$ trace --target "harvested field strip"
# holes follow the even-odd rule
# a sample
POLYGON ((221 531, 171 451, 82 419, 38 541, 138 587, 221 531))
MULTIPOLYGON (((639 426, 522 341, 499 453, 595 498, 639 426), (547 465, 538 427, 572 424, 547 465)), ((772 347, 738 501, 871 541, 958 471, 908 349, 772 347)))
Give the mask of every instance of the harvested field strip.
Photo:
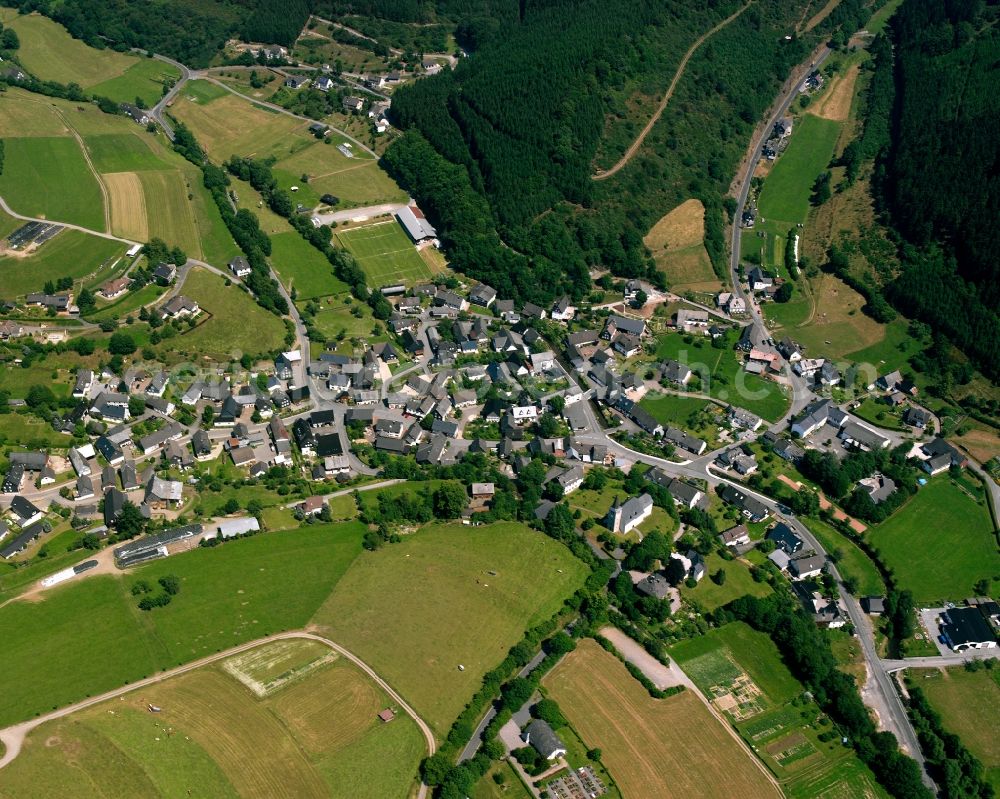
POLYGON ((810 112, 822 118, 840 122, 846 121, 849 117, 856 81, 860 72, 860 66, 855 64, 843 75, 838 75, 832 80, 831 85, 824 97, 810 112))
POLYGON ((274 693, 290 683, 300 679, 319 667, 336 660, 340 655, 315 641, 287 640, 246 652, 229 659, 223 663, 224 670, 242 683, 260 698, 274 693))
POLYGON ((690 690, 664 700, 654 700, 613 655, 604 651, 597 643, 587 638, 546 677, 544 683, 587 746, 602 748, 602 760, 626 797, 650 796, 687 799, 738 796, 745 798, 781 796, 777 788, 724 727, 690 690))
POLYGON ((103 178, 109 196, 113 234, 141 242, 148 241, 150 237, 148 231, 146 205, 141 181, 135 172, 104 173, 103 178))
POLYGON ((145 199, 150 236, 160 237, 171 246, 180 246, 187 254, 200 259, 202 252, 201 244, 191 205, 187 198, 188 190, 182 173, 174 171, 153 171, 139 173, 145 199))

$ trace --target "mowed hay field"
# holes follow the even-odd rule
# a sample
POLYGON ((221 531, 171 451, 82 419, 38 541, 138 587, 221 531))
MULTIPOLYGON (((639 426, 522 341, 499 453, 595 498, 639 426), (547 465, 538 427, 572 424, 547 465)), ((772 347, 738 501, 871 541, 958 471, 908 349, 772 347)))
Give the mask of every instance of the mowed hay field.
POLYGON ((988 509, 979 504, 945 474, 934 478, 888 520, 867 530, 866 539, 879 549, 888 566, 893 569, 900 588, 912 590, 916 603, 932 607, 940 600, 959 600, 970 595, 976 581, 1000 574, 1000 559, 988 509))
POLYGON ((140 95, 151 107, 161 95, 163 80, 179 78, 179 70, 163 62, 122 53, 109 49, 97 50, 72 37, 64 27, 46 17, 36 14, 21 16, 7 14, 5 24, 17 33, 21 44, 17 54, 26 70, 37 77, 62 83, 74 82, 87 89, 120 102, 132 102, 140 95))
POLYGON ((250 651, 264 658, 273 650, 295 647, 304 659, 321 665, 291 678, 277 693, 261 698, 246 688, 226 667, 242 655, 125 695, 33 731, 17 760, 4 773, 4 781, 16 796, 111 796, 314 797, 404 799, 409 794, 425 744, 416 724, 403 713, 386 725, 375 714, 394 703, 354 665, 341 657, 329 658, 330 650, 322 644, 302 640, 275 642, 250 651), (163 709, 157 714, 148 712, 149 703, 163 709), (73 780, 85 783, 78 790, 73 780))
POLYGON ((648 796, 683 799, 727 797, 781 797, 781 793, 735 739, 694 694, 688 691, 662 700, 654 700, 618 659, 590 639, 584 639, 544 680, 544 685, 588 747, 601 748, 603 761, 626 799, 648 796))
POLYGON ((12 209, 20 214, 75 224, 95 230, 105 232, 104 205, 100 185, 90 169, 76 140, 70 136, 6 138, 4 165, 0 178, 0 192, 12 209))
POLYGON ((221 276, 195 268, 188 275, 181 290, 184 295, 198 301, 202 311, 196 327, 164 342, 160 350, 172 353, 174 358, 198 361, 205 358, 221 362, 234 358, 238 360, 243 353, 264 354, 280 347, 284 339, 285 328, 281 319, 258 305, 251 295, 240 284, 227 285, 221 276))
POLYGON ((0 296, 11 298, 42 290, 46 282, 68 276, 88 284, 95 282, 123 256, 126 248, 124 244, 66 228, 29 255, 12 255, 0 256, 0 296))
POLYGON ((658 266, 666 275, 669 283, 674 290, 715 291, 721 286, 712 268, 708 254, 704 247, 704 206, 698 199, 689 199, 660 219, 644 238, 644 243, 650 250, 658 266))
POLYGON ((398 283, 409 285, 429 280, 432 276, 429 267, 419 255, 410 239, 396 220, 350 229, 334 234, 334 242, 351 253, 368 277, 373 287, 377 288, 398 283))
POLYGON ((849 118, 855 85, 860 72, 860 65, 854 63, 845 73, 834 76, 827 91, 820 101, 810 108, 810 113, 822 118, 839 122, 845 122, 849 118))
POLYGON ((196 549, 114 576, 97 576, 50 590, 40 602, 16 601, 0 608, 0 672, 20 689, 0 694, 0 727, 12 724, 224 649, 280 631, 303 628, 361 550, 362 524, 350 522, 260 535, 209 549, 196 549), (161 576, 170 574, 180 577, 182 590, 169 606, 146 613, 139 612, 130 588, 141 578, 154 585, 161 576), (70 670, 60 653, 73 652, 73 664, 70 670))
POLYGON ((366 661, 404 697, 441 738, 480 684, 484 673, 498 664, 527 628, 551 616, 582 583, 588 570, 565 547, 517 523, 498 523, 475 528, 457 524, 429 526, 393 545, 359 557, 315 616, 312 624, 366 661))
POLYGON ((958 735, 974 756, 981 761, 995 790, 1000 791, 1000 732, 997 725, 997 709, 1000 705, 1000 673, 997 669, 968 672, 963 668, 956 667, 948 669, 912 670, 910 675, 915 685, 923 691, 934 708, 941 715, 944 728, 949 732, 958 735))
POLYGON ((117 235, 144 243, 150 239, 147 221, 147 212, 142 181, 136 172, 117 172, 104 174, 103 179, 107 189, 111 212, 113 232, 117 235))

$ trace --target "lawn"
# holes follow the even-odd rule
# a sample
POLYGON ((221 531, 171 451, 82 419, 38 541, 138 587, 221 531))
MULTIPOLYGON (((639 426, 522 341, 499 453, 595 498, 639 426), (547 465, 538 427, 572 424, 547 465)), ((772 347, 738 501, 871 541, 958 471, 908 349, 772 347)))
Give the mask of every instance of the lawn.
POLYGON ((943 599, 958 600, 970 595, 976 581, 1000 574, 1000 562, 991 519, 987 509, 975 501, 946 476, 942 475, 932 480, 887 521, 869 529, 866 535, 871 543, 879 549, 887 565, 893 569, 901 588, 911 590, 918 604, 930 606, 943 599))
POLYGON ((765 181, 758 203, 760 215, 770 221, 787 223, 789 227, 805 222, 808 216, 812 186, 816 178, 827 166, 832 157, 841 126, 840 123, 820 118, 811 114, 805 114, 797 120, 787 149, 778 159, 765 181))
POLYGON ((325 256, 293 230, 287 231, 271 236, 272 250, 270 261, 288 291, 294 289, 298 300, 311 299, 346 292, 349 287, 334 276, 332 266, 325 256))
POLYGON ((5 138, 5 155, 4 168, 0 176, 0 192, 13 210, 20 214, 75 224, 99 231, 105 231, 104 206, 100 186, 87 164, 77 141, 70 137, 47 137, 5 138))
POLYGON ((702 579, 694 590, 682 586, 681 592, 684 597, 699 604, 707 612, 711 612, 736 598, 746 595, 762 597, 771 593, 773 589, 765 582, 757 582, 753 579, 747 566, 739 560, 727 561, 713 551, 706 559, 707 576, 702 579), (711 576, 720 569, 724 570, 726 577, 724 585, 717 585, 711 576))
POLYGON ((997 669, 968 672, 963 668, 955 667, 943 670, 913 670, 910 675, 915 685, 923 690, 935 710, 941 715, 944 728, 949 732, 958 735, 970 752, 982 762, 988 778, 995 790, 1000 790, 1000 737, 997 733, 997 709, 1000 705, 1000 673, 997 669))
POLYGON ((689 691, 661 700, 654 700, 617 659, 590 639, 585 639, 545 679, 543 683, 588 747, 601 748, 603 761, 625 796, 646 796, 714 799, 721 796, 774 797, 782 796, 760 767, 737 743, 721 723, 712 717, 700 700, 689 691))
POLYGON ((867 595, 883 596, 886 589, 878 569, 868 556, 853 542, 831 526, 820 520, 810 517, 801 517, 800 519, 816 537, 827 553, 838 553, 837 568, 843 578, 855 578, 858 582, 857 596, 867 595))
MULTIPOLYGON (((304 652, 307 668, 273 695, 258 698, 225 669, 237 658, 197 670, 42 726, 31 734, 22 753, 5 774, 5 782, 17 795, 132 796, 309 796, 387 798, 405 799, 412 787, 425 744, 416 724, 403 713, 387 725, 377 721, 376 714, 393 702, 356 667, 341 657, 330 661, 327 648, 312 643, 313 649, 304 652), (163 709, 155 715, 148 712, 150 702, 163 709)), ((279 658, 280 642, 252 650, 253 656, 279 658)), ((291 642, 302 648, 307 642, 291 642)))
POLYGON ((134 103, 139 96, 149 108, 155 105, 162 96, 164 86, 177 80, 180 76, 179 71, 173 66, 157 59, 143 58, 136 61, 121 75, 88 87, 91 93, 107 97, 118 102, 134 103))
POLYGON ((270 633, 303 627, 360 552, 361 524, 347 523, 272 534, 231 542, 212 550, 196 549, 115 577, 97 576, 50 591, 42 603, 16 602, 0 609, 0 671, 21 688, 0 697, 0 724, 13 723, 174 666, 270 633), (181 592, 169 606, 146 613, 139 612, 129 589, 140 578, 153 583, 166 573, 181 577, 181 592), (71 670, 60 653, 73 652, 71 670))
POLYGON ((531 799, 532 795, 524 785, 509 763, 505 761, 495 764, 476 784, 470 799, 531 799), (493 777, 499 774, 503 782, 497 783, 493 777))
POLYGON ((156 284, 148 284, 137 291, 128 293, 113 302, 103 304, 98 300, 98 310, 84 317, 89 321, 98 322, 105 319, 117 318, 122 319, 130 314, 137 313, 144 305, 152 305, 167 289, 156 284))
POLYGON ((903 408, 894 408, 881 399, 876 399, 872 397, 866 397, 857 407, 852 409, 852 413, 861 419, 881 428, 900 431, 910 431, 902 421, 903 408))
POLYGON ((334 234, 335 243, 346 249, 353 255, 368 277, 370 285, 377 287, 402 283, 410 285, 431 279, 432 274, 397 221, 386 222, 347 230, 334 234))
POLYGON ((694 397, 688 397, 671 394, 660 394, 645 396, 639 404, 660 422, 664 424, 687 426, 689 422, 711 404, 708 400, 694 397))
POLYGON ((360 557, 311 621, 335 640, 351 649, 374 668, 417 710, 440 738, 481 683, 482 675, 502 660, 509 648, 519 641, 525 629, 550 617, 583 581, 587 568, 558 543, 515 523, 502 523, 470 528, 457 524, 428 526, 396 543, 360 557))
POLYGON ((118 242, 83 233, 76 230, 63 230, 28 256, 0 256, 0 296, 11 298, 42 290, 46 282, 68 276, 78 280, 90 281, 91 276, 98 277, 125 253, 125 245, 118 242))
POLYGON ((182 294, 198 301, 207 320, 201 321, 196 328, 166 341, 161 347, 178 357, 194 359, 203 356, 219 361, 227 361, 237 352, 236 361, 243 352, 257 354, 268 353, 282 346, 286 329, 280 318, 260 307, 244 289, 236 285, 226 286, 223 278, 203 270, 194 269, 189 273, 182 289, 182 294))
POLYGON ((770 421, 775 421, 782 417, 788 408, 789 402, 786 391, 777 383, 749 373, 743 370, 733 351, 727 348, 714 348, 706 337, 691 337, 676 333, 670 333, 660 337, 656 356, 660 359, 668 358, 685 363, 701 378, 701 387, 695 390, 746 409, 770 421))

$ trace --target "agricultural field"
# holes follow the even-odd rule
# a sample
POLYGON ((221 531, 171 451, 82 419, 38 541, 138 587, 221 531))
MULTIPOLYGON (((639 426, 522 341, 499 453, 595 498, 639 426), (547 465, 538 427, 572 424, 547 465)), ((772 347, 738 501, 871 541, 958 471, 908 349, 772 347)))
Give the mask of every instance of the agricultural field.
POLYGON ((702 387, 692 389, 744 408, 770 421, 776 421, 785 413, 789 404, 787 394, 781 386, 774 382, 744 371, 730 348, 726 347, 719 349, 712 347, 708 337, 696 336, 692 337, 677 333, 670 333, 660 337, 656 354, 657 359, 669 358, 686 364, 698 375, 702 377, 702 387))
POLYGON ((348 286, 334 276, 333 268, 325 256, 292 229, 271 236, 272 248, 271 263, 287 290, 295 290, 297 299, 304 300, 333 295, 348 291, 348 286))
POLYGON ((311 621, 325 634, 356 653, 397 689, 441 737, 480 684, 483 674, 498 664, 527 628, 550 617, 583 581, 587 568, 559 544, 515 522, 472 527, 456 524, 430 525, 392 545, 359 557, 311 621))
POLYGON ((683 585, 680 592, 684 598, 696 602, 707 612, 711 612, 736 598, 746 595, 762 597, 772 593, 770 585, 765 582, 756 582, 751 575, 747 564, 738 559, 729 561, 725 560, 718 554, 714 552, 705 558, 707 574, 692 590, 683 585), (711 576, 721 569, 727 574, 723 585, 717 585, 711 576))
POLYGON ((584 639, 544 680, 544 685, 588 747, 601 748, 603 762, 625 796, 708 798, 739 795, 745 797, 781 797, 781 793, 720 722, 714 719, 699 699, 689 691, 661 700, 654 700, 618 659, 590 639, 584 639))
POLYGON ((71 137, 38 136, 5 139, 5 155, 4 168, 0 176, 0 193, 15 212, 28 216, 75 224, 94 230, 105 231, 104 205, 100 184, 88 165, 77 141, 71 137))
POLYGON ((409 285, 429 280, 432 274, 399 224, 393 221, 356 228, 334 233, 334 243, 350 252, 364 271, 373 287, 379 287, 401 283, 409 285))
POLYGON ((795 798, 820 797, 831 799, 875 798, 885 795, 860 761, 834 737, 829 741, 819 740, 819 733, 832 730, 831 724, 813 703, 793 703, 802 693, 802 687, 785 666, 775 645, 767 636, 737 621, 715 629, 702 637, 681 642, 670 649, 670 654, 721 713, 725 714, 742 737, 779 781, 786 796, 795 798))
POLYGON ((970 595, 974 584, 980 579, 991 578, 1000 572, 1000 559, 989 511, 946 475, 941 475, 933 479, 888 520, 868 530, 866 536, 871 544, 879 549, 887 565, 893 569, 901 588, 912 590, 917 604, 932 607, 941 600, 958 600, 970 595))
POLYGON ((285 334, 285 327, 281 319, 259 306, 248 292, 236 284, 226 286, 223 278, 203 270, 192 269, 182 288, 183 294, 198 301, 202 311, 196 327, 164 342, 160 349, 176 358, 193 360, 205 357, 222 363, 231 359, 234 353, 268 353, 281 347, 285 334))
POLYGON ((671 211, 658 221, 644 238, 644 243, 651 252, 658 268, 666 274, 668 283, 673 291, 681 294, 685 291, 716 292, 722 287, 714 272, 707 252, 704 247, 704 207, 700 200, 690 199, 671 211))
POLYGON ((265 534, 210 549, 197 549, 114 576, 96 576, 49 591, 42 603, 15 602, 0 608, 0 632, 5 644, 0 654, 0 667, 7 678, 23 687, 0 698, 0 725, 10 724, 189 661, 274 632, 303 627, 361 550, 362 525, 353 522, 339 525, 315 526, 285 534, 265 534), (139 578, 154 583, 168 573, 181 578, 181 592, 170 605, 145 614, 138 611, 130 589, 139 578), (68 672, 60 659, 35 657, 38 651, 74 651, 74 668, 68 672))
POLYGON ((0 256, 0 296, 11 298, 22 296, 32 292, 40 292, 47 281, 55 281, 62 277, 71 277, 75 280, 89 285, 104 278, 125 254, 125 244, 69 229, 62 231, 29 255, 13 254, 0 256))
POLYGON ((364 797, 371 799, 406 799, 426 744, 415 723, 403 713, 387 724, 377 720, 377 712, 394 704, 362 671, 321 643, 302 640, 275 642, 87 709, 34 730, 18 758, 5 771, 5 784, 18 796, 68 795, 96 797, 125 793, 130 796, 210 795, 217 797, 255 796, 364 797), (249 666, 285 669, 285 679, 263 695, 253 690, 245 670, 249 666))
POLYGON ((987 778, 996 790, 1000 790, 1000 737, 996 733, 996 709, 1000 704, 1000 670, 995 669, 970 672, 958 667, 944 669, 912 670, 909 676, 925 694, 930 703, 941 716, 943 726, 948 732, 958 735, 969 751, 983 763, 987 778))
POLYGON ((46 17, 35 14, 20 17, 7 12, 3 23, 17 32, 21 45, 17 55, 26 70, 40 79, 65 83, 76 83, 90 92, 108 97, 119 102, 135 102, 135 97, 140 97, 151 107, 161 96, 164 82, 176 80, 180 72, 173 66, 160 61, 114 51, 110 49, 97 50, 74 38, 59 24, 46 17))

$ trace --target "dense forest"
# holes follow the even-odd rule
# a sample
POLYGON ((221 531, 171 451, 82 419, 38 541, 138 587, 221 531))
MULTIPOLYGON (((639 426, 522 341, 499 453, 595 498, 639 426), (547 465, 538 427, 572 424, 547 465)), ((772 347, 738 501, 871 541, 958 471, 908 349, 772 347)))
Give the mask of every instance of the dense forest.
POLYGON ((542 303, 564 290, 578 297, 587 290, 586 270, 603 266, 622 276, 652 275, 654 268, 641 240, 657 218, 688 197, 698 197, 707 205, 708 250, 721 271, 724 261, 723 198, 754 128, 789 73, 835 25, 853 31, 866 19, 860 0, 845 2, 805 39, 790 34, 802 9, 778 0, 756 2, 694 54, 668 108, 636 158, 610 180, 594 182, 595 156, 627 105, 629 87, 641 86, 646 94, 662 93, 686 49, 698 35, 741 7, 737 0, 666 4, 635 0, 619 3, 612 16, 598 0, 552 0, 522 3, 520 18, 499 36, 485 36, 474 58, 461 61, 456 69, 400 89, 393 99, 394 120, 408 133, 385 155, 388 168, 426 208, 441 232, 455 266, 509 294, 542 303), (430 191, 446 184, 452 192, 435 198, 430 191))
POLYGON ((895 47, 895 60, 883 58, 878 71, 893 70, 895 92, 890 135, 886 137, 874 188, 890 223, 906 243, 900 248, 900 275, 885 288, 886 296, 899 310, 948 335, 991 378, 1000 380, 1000 322, 996 310, 1000 304, 1000 265, 995 256, 995 226, 1000 199, 1000 138, 995 125, 1000 117, 1000 97, 995 88, 1000 77, 1000 33, 996 28, 1000 10, 979 0, 906 0, 892 19, 891 32, 895 47))

